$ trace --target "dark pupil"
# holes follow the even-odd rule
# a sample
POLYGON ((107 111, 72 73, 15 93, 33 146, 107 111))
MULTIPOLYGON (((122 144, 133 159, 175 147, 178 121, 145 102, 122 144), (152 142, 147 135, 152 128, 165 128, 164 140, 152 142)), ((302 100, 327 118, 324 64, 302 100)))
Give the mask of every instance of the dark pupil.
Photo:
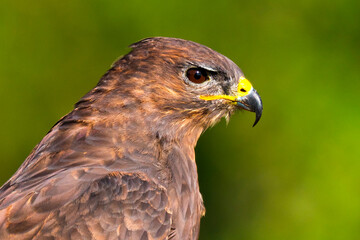
POLYGON ((201 71, 197 70, 194 74, 194 78, 198 80, 199 79, 203 76, 202 75, 201 71))

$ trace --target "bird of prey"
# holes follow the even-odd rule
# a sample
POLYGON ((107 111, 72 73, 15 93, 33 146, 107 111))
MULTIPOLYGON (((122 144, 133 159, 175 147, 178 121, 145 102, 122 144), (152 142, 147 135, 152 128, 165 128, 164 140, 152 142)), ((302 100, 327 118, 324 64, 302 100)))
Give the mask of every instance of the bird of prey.
POLYGON ((17 171, 0 189, 0 239, 107 239, 158 240, 162 239, 187 240, 198 239, 200 218, 205 212, 199 188, 194 148, 201 133, 224 117, 228 118, 236 109, 245 109, 256 113, 255 125, 262 115, 262 102, 257 92, 236 65, 226 57, 203 45, 181 39, 157 37, 142 40, 130 46, 132 50, 113 64, 95 87, 76 103, 73 110, 57 122, 26 159, 17 171))

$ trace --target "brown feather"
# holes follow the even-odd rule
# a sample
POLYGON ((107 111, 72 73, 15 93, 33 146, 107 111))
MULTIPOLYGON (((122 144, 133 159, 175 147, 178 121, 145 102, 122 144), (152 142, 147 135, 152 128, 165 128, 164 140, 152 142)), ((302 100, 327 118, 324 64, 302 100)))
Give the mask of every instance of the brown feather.
POLYGON ((74 110, 60 120, 36 147, 14 175, 0 190, 0 239, 186 239, 198 239, 200 219, 205 212, 199 190, 194 148, 201 133, 220 119, 234 111, 234 106, 218 101, 210 103, 199 99, 199 94, 222 93, 224 87, 216 85, 193 86, 184 80, 186 68, 197 66, 210 68, 217 72, 219 79, 228 85, 235 85, 237 80, 242 74, 239 68, 224 56, 202 45, 184 40, 168 38, 151 38, 132 45, 133 50, 114 64, 95 87, 76 104, 74 110))

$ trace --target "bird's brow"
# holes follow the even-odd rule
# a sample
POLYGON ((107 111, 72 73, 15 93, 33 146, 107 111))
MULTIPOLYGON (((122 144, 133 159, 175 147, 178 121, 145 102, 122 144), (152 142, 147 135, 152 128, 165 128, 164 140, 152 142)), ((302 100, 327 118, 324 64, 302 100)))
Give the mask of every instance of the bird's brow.
POLYGON ((222 71, 216 67, 208 65, 201 63, 192 62, 188 61, 187 63, 188 67, 197 67, 202 68, 210 72, 212 72, 216 73, 220 71, 222 71))

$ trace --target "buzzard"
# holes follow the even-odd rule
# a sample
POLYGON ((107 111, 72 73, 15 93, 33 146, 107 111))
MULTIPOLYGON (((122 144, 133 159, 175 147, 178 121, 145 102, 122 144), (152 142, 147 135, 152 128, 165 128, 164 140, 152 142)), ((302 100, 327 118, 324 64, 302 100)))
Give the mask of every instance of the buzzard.
POLYGON ((115 62, 94 88, 76 103, 73 110, 57 122, 31 153, 17 171, 0 189, 0 239, 140 239, 162 239, 185 240, 198 238, 200 218, 205 212, 199 188, 194 148, 201 133, 224 117, 228 119, 236 109, 245 109, 256 113, 255 125, 262 115, 262 103, 258 94, 239 68, 231 60, 207 47, 193 42, 180 39, 157 37, 143 40, 131 45, 131 52, 115 62))

